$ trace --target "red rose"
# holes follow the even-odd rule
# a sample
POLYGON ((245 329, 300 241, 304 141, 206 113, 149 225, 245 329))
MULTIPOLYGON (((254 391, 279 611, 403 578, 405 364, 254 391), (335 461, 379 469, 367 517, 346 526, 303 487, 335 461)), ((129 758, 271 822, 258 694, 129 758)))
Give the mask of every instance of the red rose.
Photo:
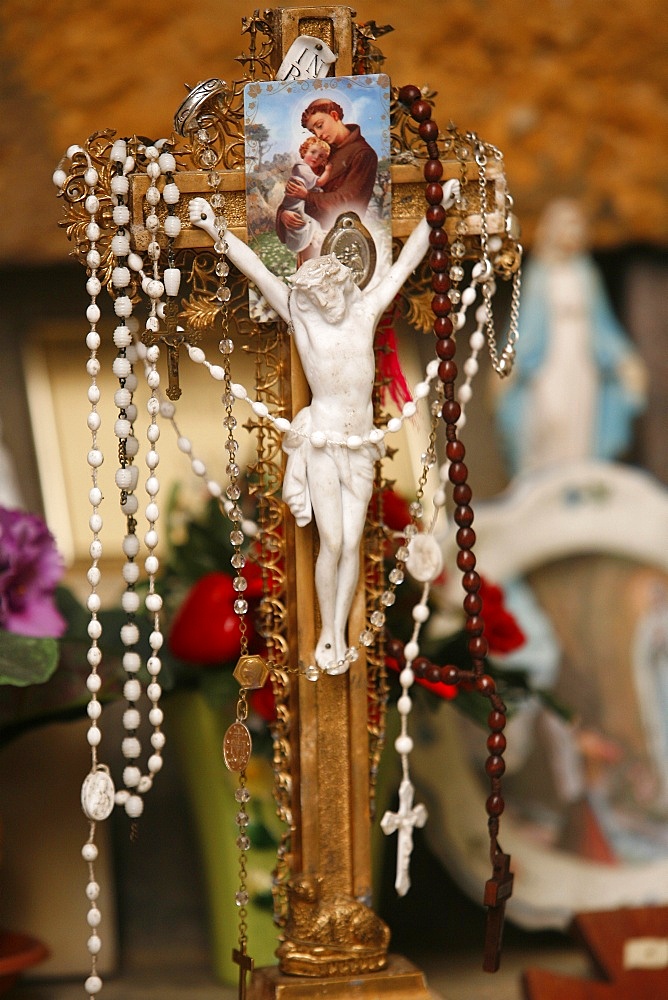
POLYGON ((522 646, 526 640, 514 617, 505 606, 502 588, 488 582, 481 576, 481 584, 479 592, 482 600, 482 615, 485 625, 485 636, 488 642, 490 653, 502 654, 510 652, 522 646))
MULTIPOLYGON (((239 595, 234 589, 232 576, 222 572, 212 572, 200 578, 191 588, 177 612, 173 621, 169 637, 169 646, 174 655, 187 662, 202 664, 217 664, 237 660, 240 654, 240 638, 239 618, 234 609, 234 603, 239 595)), ((248 564, 243 573, 249 585, 242 596, 250 602, 262 595, 262 571, 254 564, 248 564)), ((246 617, 249 642, 254 638, 251 612, 246 617)))

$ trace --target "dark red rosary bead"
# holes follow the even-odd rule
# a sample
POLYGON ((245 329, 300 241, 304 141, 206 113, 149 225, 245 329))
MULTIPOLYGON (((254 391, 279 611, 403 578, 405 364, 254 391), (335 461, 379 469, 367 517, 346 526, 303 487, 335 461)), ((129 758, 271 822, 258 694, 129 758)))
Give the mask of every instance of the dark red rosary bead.
POLYGON ((439 131, 436 122, 429 120, 424 120, 420 125, 418 130, 421 138, 426 142, 430 142, 435 141, 438 137, 439 131))
POLYGON ((437 339, 435 345, 435 352, 438 358, 442 360, 447 360, 455 356, 456 344, 452 339, 443 340, 441 339, 437 339))
POLYGON ((462 441, 457 440, 446 443, 446 457, 452 462, 462 462, 465 456, 465 447, 462 441))
POLYGON ((458 401, 454 400, 446 400, 442 409, 442 417, 445 422, 451 424, 456 424, 461 414, 461 407, 458 401))
POLYGON ((489 675, 485 674, 477 678, 476 683, 476 688, 478 692, 484 695, 487 695, 496 690, 496 684, 494 679, 489 675))
POLYGON ((435 248, 445 248, 449 246, 449 238, 447 232, 442 228, 431 228, 429 235, 429 245, 435 248))
POLYGON ((448 315, 453 305, 447 295, 437 295, 433 297, 431 305, 434 313, 437 317, 444 317, 448 315))
POLYGON ((505 805, 502 797, 498 794, 491 794, 486 801, 486 810, 489 816, 494 817, 498 817, 503 813, 505 805))
POLYGON ((443 198, 443 189, 441 184, 436 182, 428 183, 425 189, 425 197, 427 202, 431 205, 440 205, 443 198))
POLYGON ((436 249, 431 251, 429 255, 429 265, 432 271, 450 271, 450 254, 445 250, 436 249))
MULTIPOLYGON (((465 612, 469 615, 478 615, 482 609, 482 599, 479 594, 466 594, 463 603, 465 612)), ((459 529, 462 530, 469 530, 467 529, 459 529)))
POLYGON ((506 727, 506 714, 496 710, 489 712, 487 722, 489 729, 495 732, 500 732, 506 727))
POLYGON ((439 294, 443 294, 448 292, 451 284, 449 276, 445 271, 440 272, 434 271, 431 276, 431 286, 433 291, 439 294))
POLYGON ((456 534, 456 540, 457 544, 460 549, 471 549, 475 543, 476 537, 474 529, 470 528, 459 528, 456 534))
POLYGON ((484 622, 482 618, 478 616, 471 616, 466 621, 464 626, 467 633, 471 636, 481 636, 484 630, 484 622))
POLYGON ((386 649, 387 654, 398 662, 400 666, 404 663, 404 644, 399 639, 391 639, 387 642, 386 649))
POLYGON ((485 764, 485 770, 489 777, 499 778, 505 773, 506 765, 503 757, 494 755, 488 758, 485 764))
POLYGON ((413 104, 421 99, 421 91, 416 85, 408 84, 400 88, 398 95, 399 101, 410 109, 413 104))
POLYGON ((445 339, 451 337, 453 330, 453 325, 452 321, 447 314, 441 316, 437 316, 434 322, 434 333, 439 338, 445 339))
POLYGON ((502 732, 492 732, 487 738, 486 745, 490 754, 495 755, 502 755, 506 748, 506 739, 502 732))
POLYGON ((476 592, 480 589, 481 581, 479 574, 475 571, 469 571, 464 573, 462 579, 462 587, 468 592, 476 592))
POLYGON ((431 665, 431 661, 424 657, 417 657, 412 664, 412 668, 416 677, 423 678, 425 677, 427 671, 431 665))
POLYGON ((442 229, 446 216, 445 208, 440 204, 435 205, 429 205, 426 211, 425 216, 427 222, 429 226, 435 229, 442 229))
POLYGON ((458 568, 463 572, 472 569, 476 566, 477 560, 475 555, 473 552, 464 550, 465 551, 458 551, 456 559, 458 568))
POLYGON ((434 664, 430 664, 426 672, 426 678, 429 682, 434 683, 439 683, 441 680, 441 668, 434 664))
MULTIPOLYGON (((469 639, 467 646, 470 655, 474 658, 479 659, 483 659, 487 656, 489 649, 487 640, 482 633, 469 639)), ((478 616, 473 616, 479 619, 478 616)))
POLYGON ((411 105, 411 113, 414 119, 419 122, 425 121, 431 118, 432 110, 430 104, 426 101, 419 98, 411 105))
POLYGON ((438 181, 442 177, 443 171, 443 167, 441 161, 436 156, 426 161, 423 172, 426 181, 430 183, 438 181))
POLYGON ((440 680, 444 683, 450 685, 455 685, 459 683, 460 679, 460 669, 453 665, 447 665, 442 667, 440 673, 440 680))
POLYGON ((438 368, 438 373, 439 377, 443 382, 452 381, 456 378, 458 369, 456 363, 452 360, 442 360, 438 368))
POLYGON ((458 505, 455 509, 453 516, 454 519, 457 524, 462 527, 468 527, 473 523, 474 517, 473 509, 468 505, 458 505))
POLYGON ((468 483, 462 483, 455 486, 453 492, 453 499, 456 504, 461 505, 469 504, 472 498, 472 491, 468 483))
POLYGON ((452 483, 460 483, 465 482, 468 476, 468 470, 465 464, 459 461, 455 461, 449 466, 448 473, 449 478, 452 483))

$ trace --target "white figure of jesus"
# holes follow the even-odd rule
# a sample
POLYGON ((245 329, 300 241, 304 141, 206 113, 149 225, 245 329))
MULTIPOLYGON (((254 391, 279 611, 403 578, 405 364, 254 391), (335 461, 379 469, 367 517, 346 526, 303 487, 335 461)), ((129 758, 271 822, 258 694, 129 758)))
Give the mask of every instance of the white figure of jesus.
MULTIPOLYGON (((288 454, 282 494, 300 526, 308 524, 313 514, 319 534, 319 551, 314 572, 322 628, 314 651, 317 665, 330 674, 343 673, 350 666, 345 657, 347 624, 358 580, 360 549, 368 504, 372 495, 374 462, 382 455, 382 435, 374 434, 372 397, 375 374, 374 338, 377 322, 428 249, 429 226, 423 219, 407 240, 397 260, 384 275, 361 291, 354 281, 350 270, 333 255, 305 261, 288 284, 271 272, 245 243, 227 231, 228 258, 257 288, 291 330, 311 393, 311 403, 297 414, 282 446, 288 454)), ((215 243, 219 238, 210 204, 200 196, 189 203, 190 222, 209 234, 215 243)), ((443 207, 449 208, 459 196, 459 182, 453 179, 444 184, 443 207)))

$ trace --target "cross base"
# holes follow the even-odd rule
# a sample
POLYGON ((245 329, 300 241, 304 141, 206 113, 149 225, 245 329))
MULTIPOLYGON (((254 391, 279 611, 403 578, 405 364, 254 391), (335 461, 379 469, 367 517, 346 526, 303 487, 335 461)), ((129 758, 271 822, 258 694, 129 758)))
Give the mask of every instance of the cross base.
POLYGON ((276 967, 266 967, 255 970, 248 988, 248 1000, 320 1000, 348 1000, 352 997, 370 1000, 439 1000, 429 991, 423 974, 404 957, 390 955, 386 969, 379 972, 353 976, 317 978, 296 977, 284 974, 276 967))

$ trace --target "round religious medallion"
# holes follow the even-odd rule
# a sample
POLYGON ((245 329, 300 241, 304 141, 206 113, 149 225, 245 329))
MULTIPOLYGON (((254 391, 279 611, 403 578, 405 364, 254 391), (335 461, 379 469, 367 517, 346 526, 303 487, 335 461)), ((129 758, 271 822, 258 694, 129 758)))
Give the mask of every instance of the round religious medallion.
POLYGON ((372 235, 365 227, 356 213, 351 211, 340 215, 324 240, 321 251, 323 255, 332 253, 353 272, 353 278, 358 287, 363 288, 370 282, 375 270, 377 257, 376 248, 372 235))
POLYGON ((252 746, 251 734, 248 729, 243 723, 236 721, 226 731, 223 742, 223 753, 225 764, 230 771, 241 772, 245 770, 250 758, 252 746))
POLYGON ((95 770, 90 772, 83 781, 81 793, 81 801, 83 812, 90 821, 102 821, 108 818, 114 808, 115 790, 114 784, 107 768, 101 765, 95 770))

